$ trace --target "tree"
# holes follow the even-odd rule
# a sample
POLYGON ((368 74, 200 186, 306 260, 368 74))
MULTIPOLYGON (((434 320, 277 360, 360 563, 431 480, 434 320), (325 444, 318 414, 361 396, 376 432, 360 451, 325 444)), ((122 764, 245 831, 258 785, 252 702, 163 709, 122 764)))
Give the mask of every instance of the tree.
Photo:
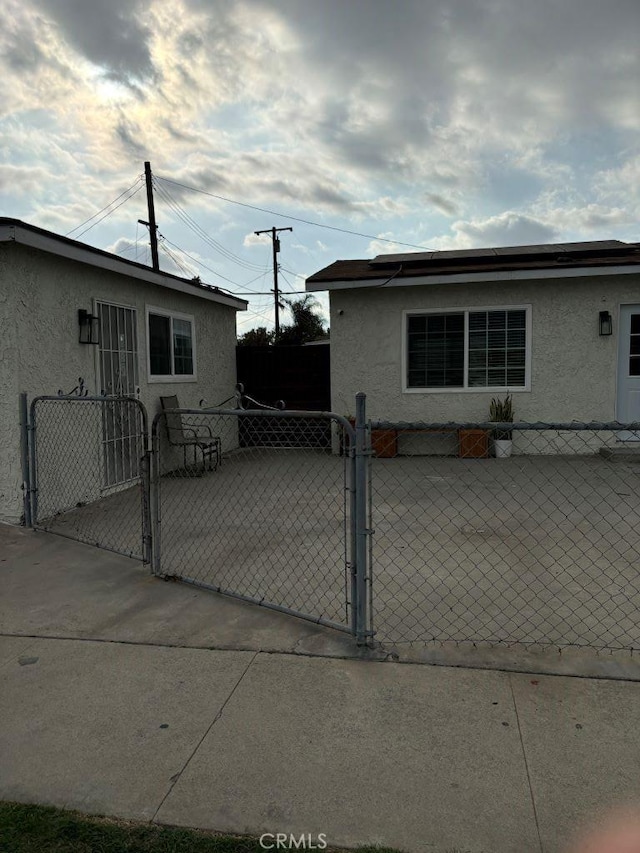
POLYGON ((238 339, 238 346, 268 346, 274 343, 275 334, 274 331, 270 331, 265 327, 257 327, 257 328, 249 330, 238 339))
POLYGON ((281 326, 279 335, 276 339, 275 331, 269 330, 264 326, 249 330, 238 339, 238 346, 300 345, 327 336, 329 330, 324 328, 324 320, 315 312, 318 304, 311 294, 306 294, 299 299, 295 300, 282 298, 282 309, 286 305, 292 314, 293 322, 288 325, 281 326))
POLYGON ((275 343, 281 345, 299 345, 326 336, 323 319, 315 311, 318 304, 311 294, 306 294, 298 300, 282 299, 292 313, 293 323, 281 327, 279 335, 275 343))

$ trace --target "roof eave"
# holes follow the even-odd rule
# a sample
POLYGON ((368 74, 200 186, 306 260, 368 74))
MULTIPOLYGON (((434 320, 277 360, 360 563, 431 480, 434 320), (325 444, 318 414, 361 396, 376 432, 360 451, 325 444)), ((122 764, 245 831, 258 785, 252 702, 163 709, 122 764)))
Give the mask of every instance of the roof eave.
POLYGON ((12 242, 122 275, 134 278, 239 310, 246 310, 248 301, 199 285, 195 285, 187 280, 167 273, 156 272, 150 268, 131 263, 110 253, 50 234, 40 229, 34 229, 18 221, 0 224, 0 242, 12 242))
POLYGON ((389 280, 388 276, 372 279, 319 281, 307 280, 305 286, 306 292, 332 291, 383 287, 388 288, 426 285, 459 284, 490 282, 505 282, 521 280, 535 280, 573 278, 611 275, 640 274, 640 265, 636 264, 613 265, 581 267, 520 270, 496 270, 484 272, 410 276, 389 280))

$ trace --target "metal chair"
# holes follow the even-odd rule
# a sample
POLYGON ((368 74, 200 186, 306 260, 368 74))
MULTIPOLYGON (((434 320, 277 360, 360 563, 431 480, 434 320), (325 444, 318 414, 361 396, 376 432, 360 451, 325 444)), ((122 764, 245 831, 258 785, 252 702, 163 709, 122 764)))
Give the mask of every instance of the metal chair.
POLYGON ((178 411, 170 411, 180 408, 177 396, 160 397, 161 406, 165 414, 166 431, 169 444, 176 447, 182 447, 185 471, 189 469, 187 462, 187 449, 192 446, 194 455, 194 468, 197 464, 197 455, 199 451, 202 455, 203 470, 207 469, 207 459, 209 463, 209 470, 216 470, 221 463, 221 440, 219 436, 213 435, 209 425, 190 423, 183 420, 182 414, 178 411))

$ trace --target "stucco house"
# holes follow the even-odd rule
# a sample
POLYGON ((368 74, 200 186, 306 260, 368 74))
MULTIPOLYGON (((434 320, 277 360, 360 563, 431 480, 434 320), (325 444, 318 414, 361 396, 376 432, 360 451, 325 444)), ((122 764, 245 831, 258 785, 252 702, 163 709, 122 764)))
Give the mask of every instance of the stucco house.
POLYGON ((196 406, 203 397, 212 406, 233 394, 235 382, 236 311, 245 310, 248 303, 219 289, 150 268, 14 219, 0 218, 0 520, 18 522, 22 513, 22 502, 18 402, 21 391, 30 397, 70 392, 82 377, 90 395, 129 395, 138 397, 147 408, 150 418, 160 409, 160 396, 177 394, 182 406, 196 406))
POLYGON ((339 260, 306 279, 307 292, 329 291, 330 303, 332 409, 338 413, 353 414, 355 392, 366 391, 368 415, 375 420, 438 422, 488 421, 490 399, 512 393, 516 420, 528 422, 611 421, 640 422, 640 245, 612 241, 383 255, 370 260, 339 260))

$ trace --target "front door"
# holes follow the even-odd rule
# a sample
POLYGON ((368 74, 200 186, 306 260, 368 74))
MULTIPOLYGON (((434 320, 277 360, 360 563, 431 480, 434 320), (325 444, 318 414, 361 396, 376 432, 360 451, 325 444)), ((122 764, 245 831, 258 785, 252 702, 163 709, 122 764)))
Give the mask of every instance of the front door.
MULTIPOLYGON (((138 363, 136 313, 135 309, 103 302, 97 302, 100 331, 99 358, 99 377, 101 392, 107 399, 128 396, 136 396, 138 388, 138 363)), ((139 476, 140 434, 136 409, 130 404, 120 404, 115 399, 113 403, 105 403, 102 416, 103 470, 103 489, 128 483, 139 476)))
MULTIPOLYGON (((617 395, 616 418, 620 423, 640 422, 640 304, 633 305, 622 305, 620 310, 617 395)), ((625 441, 640 441, 640 432, 625 431, 618 434, 618 439, 625 441)))

